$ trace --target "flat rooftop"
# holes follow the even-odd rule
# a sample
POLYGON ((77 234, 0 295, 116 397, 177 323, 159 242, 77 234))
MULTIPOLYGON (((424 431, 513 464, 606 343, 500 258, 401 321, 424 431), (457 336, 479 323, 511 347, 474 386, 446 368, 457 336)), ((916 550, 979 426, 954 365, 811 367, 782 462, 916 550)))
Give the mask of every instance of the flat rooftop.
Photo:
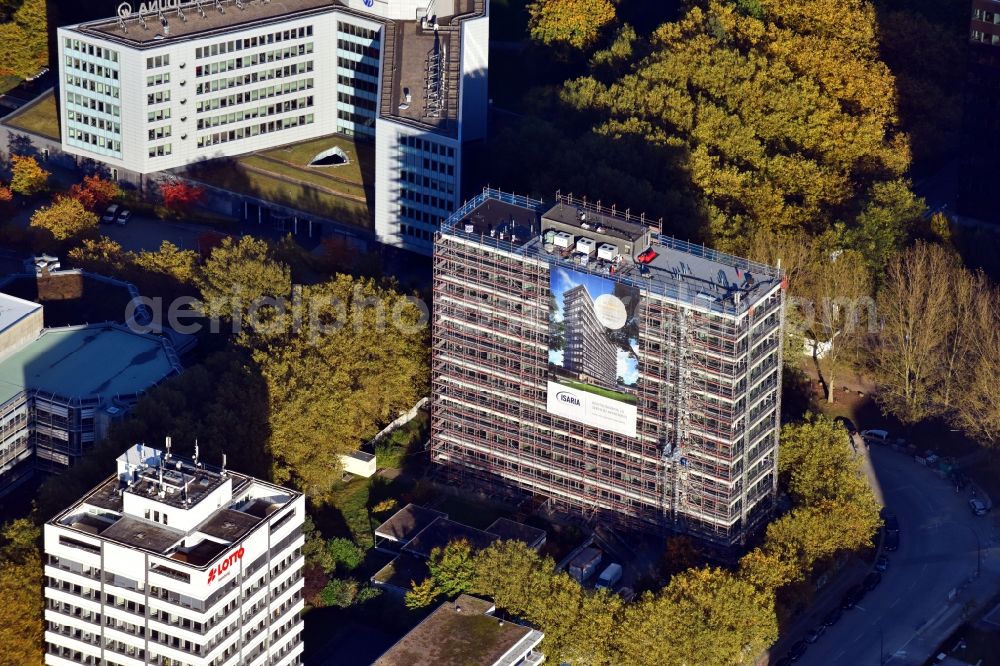
POLYGON ((122 325, 101 325, 47 329, 33 342, 0 361, 0 405, 25 390, 44 391, 67 398, 98 397, 105 401, 118 395, 129 396, 144 391, 180 369, 169 343, 158 337, 135 333, 122 325))
POLYGON ((428 559, 435 548, 444 548, 451 542, 464 539, 476 550, 485 549, 500 538, 497 536, 445 518, 439 517, 421 531, 407 543, 403 550, 428 559))
POLYGON ((743 313, 765 297, 782 282, 783 274, 779 269, 654 232, 637 216, 630 217, 565 197, 559 197, 554 206, 541 201, 488 189, 469 201, 442 224, 442 234, 461 237, 511 253, 580 271, 598 275, 638 287, 642 293, 651 293, 711 311, 733 315, 743 313), (635 239, 649 232, 650 253, 637 248, 634 257, 620 257, 614 261, 590 258, 585 261, 580 253, 554 251, 543 242, 541 232, 543 216, 579 226, 578 236, 587 237, 590 230, 582 226, 580 213, 585 213, 587 224, 599 222, 604 226, 603 236, 609 230, 623 238, 635 239), (505 235, 496 230, 508 230, 505 235))
POLYGON ((239 542, 277 510, 293 501, 300 493, 241 474, 216 468, 178 456, 163 457, 160 451, 136 445, 118 459, 119 471, 49 522, 54 524, 173 559, 197 567, 205 566, 232 544, 239 542), (124 511, 123 495, 133 494, 152 499, 158 504, 182 510, 204 509, 197 504, 223 484, 231 481, 232 492, 212 495, 212 502, 221 497, 221 506, 210 505, 211 512, 195 514, 200 522, 189 529, 178 529, 172 520, 170 526, 124 511), (134 456, 141 449, 150 455, 134 456), (162 470, 163 485, 158 481, 162 470))
POLYGON ((4 293, 0 293, 0 333, 31 314, 42 309, 42 305, 4 293))
POLYGON ((501 517, 492 523, 485 531, 498 537, 503 540, 513 540, 520 541, 532 548, 538 548, 545 542, 547 535, 546 531, 506 518, 501 517))
POLYGON ((493 603, 463 593, 454 602, 445 602, 374 662, 374 666, 491 666, 507 653, 533 633, 540 638, 540 634, 529 628, 509 621, 503 622, 489 614, 493 608, 493 603))
POLYGON ((161 14, 166 21, 165 27, 155 11, 143 14, 145 28, 139 18, 138 1, 132 3, 133 13, 123 20, 125 29, 123 29, 118 16, 77 25, 73 28, 80 33, 97 33, 103 37, 134 46, 153 45, 159 46, 174 41, 181 41, 206 34, 241 29, 275 20, 293 18, 299 15, 341 7, 335 0, 242 0, 238 5, 236 0, 221 0, 218 4, 213 0, 202 0, 200 12, 196 2, 181 2, 178 8, 165 9, 161 14))
POLYGON ((439 518, 446 518, 448 514, 411 503, 395 513, 375 530, 375 536, 400 543, 404 545, 432 523, 439 518))
POLYGON ((437 30, 432 22, 398 21, 387 24, 384 47, 386 62, 383 75, 383 92, 382 115, 409 120, 452 135, 457 135, 459 84, 461 77, 461 36, 459 25, 462 20, 482 15, 484 11, 484 0, 454 0, 454 15, 436 17, 437 30))

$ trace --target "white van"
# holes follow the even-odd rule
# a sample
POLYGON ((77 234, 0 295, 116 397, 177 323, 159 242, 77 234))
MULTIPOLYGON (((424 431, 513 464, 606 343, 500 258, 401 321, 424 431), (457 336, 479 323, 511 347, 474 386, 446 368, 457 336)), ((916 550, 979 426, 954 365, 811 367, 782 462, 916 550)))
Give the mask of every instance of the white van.
POLYGON ((868 442, 874 442, 880 444, 887 444, 889 440, 889 434, 886 430, 876 429, 872 429, 868 430, 864 430, 860 433, 863 439, 868 442))

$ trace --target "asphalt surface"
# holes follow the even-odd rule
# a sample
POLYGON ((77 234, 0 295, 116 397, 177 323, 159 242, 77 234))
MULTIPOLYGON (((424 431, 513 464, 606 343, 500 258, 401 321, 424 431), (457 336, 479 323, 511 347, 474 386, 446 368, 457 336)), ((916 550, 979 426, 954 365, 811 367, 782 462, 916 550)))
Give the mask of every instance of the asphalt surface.
POLYGON ((996 593, 1000 566, 999 550, 993 543, 993 516, 974 517, 968 507, 969 491, 956 493, 953 485, 906 455, 874 444, 869 455, 887 507, 897 514, 900 525, 900 545, 897 551, 889 553, 890 565, 879 586, 867 594, 854 609, 845 611, 843 617, 818 640, 798 663, 807 666, 866 666, 923 664, 960 619, 964 610, 996 593), (977 577, 977 569, 981 560, 981 575, 977 577))

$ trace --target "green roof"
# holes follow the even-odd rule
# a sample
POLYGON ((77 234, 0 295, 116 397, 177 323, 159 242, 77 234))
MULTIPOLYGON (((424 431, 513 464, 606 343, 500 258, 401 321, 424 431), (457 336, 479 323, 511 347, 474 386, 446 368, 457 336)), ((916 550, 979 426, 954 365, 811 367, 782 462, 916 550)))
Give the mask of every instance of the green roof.
POLYGON ((102 401, 120 394, 134 394, 145 390, 180 369, 168 344, 158 337, 131 332, 121 325, 101 325, 47 329, 35 340, 0 362, 0 405, 24 390, 46 391, 67 398, 100 397, 102 401))

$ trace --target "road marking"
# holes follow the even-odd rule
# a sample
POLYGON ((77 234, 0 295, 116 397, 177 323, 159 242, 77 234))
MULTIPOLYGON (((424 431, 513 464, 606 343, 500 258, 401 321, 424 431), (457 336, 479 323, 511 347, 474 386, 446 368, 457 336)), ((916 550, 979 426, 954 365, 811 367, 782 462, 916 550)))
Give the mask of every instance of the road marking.
POLYGON ((890 604, 889 608, 893 608, 894 607, 898 604, 901 599, 902 598, 898 598, 891 604, 890 604))

